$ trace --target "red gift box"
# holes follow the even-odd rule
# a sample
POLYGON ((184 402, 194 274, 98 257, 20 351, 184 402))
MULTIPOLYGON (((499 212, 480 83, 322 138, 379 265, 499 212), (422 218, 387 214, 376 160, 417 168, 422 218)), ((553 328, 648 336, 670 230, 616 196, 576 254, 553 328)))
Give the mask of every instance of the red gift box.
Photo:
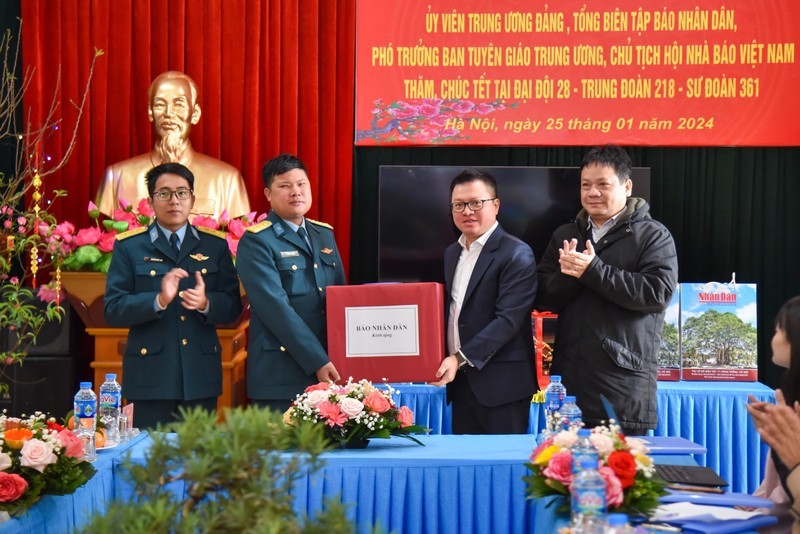
POLYGON ((436 380, 435 374, 445 354, 444 307, 444 287, 438 283, 388 283, 356 286, 328 286, 327 293, 328 354, 342 378, 367 379, 374 382, 427 382, 436 380))

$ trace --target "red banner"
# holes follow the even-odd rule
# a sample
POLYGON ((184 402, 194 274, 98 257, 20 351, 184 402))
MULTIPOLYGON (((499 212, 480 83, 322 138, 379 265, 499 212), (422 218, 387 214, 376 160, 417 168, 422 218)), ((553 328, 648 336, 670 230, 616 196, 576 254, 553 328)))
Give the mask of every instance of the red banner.
POLYGON ((800 99, 796 98, 800 78, 797 51, 800 4, 792 0, 679 0, 662 3, 588 0, 554 2, 462 0, 358 0, 356 27, 356 145, 400 144, 527 145, 592 145, 610 142, 627 145, 695 145, 800 146, 800 99))

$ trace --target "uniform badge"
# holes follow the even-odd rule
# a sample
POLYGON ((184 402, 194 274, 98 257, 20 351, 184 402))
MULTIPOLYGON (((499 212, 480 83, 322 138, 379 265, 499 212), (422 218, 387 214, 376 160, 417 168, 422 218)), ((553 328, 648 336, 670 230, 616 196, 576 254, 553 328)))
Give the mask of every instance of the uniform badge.
POLYGON ((333 251, 333 249, 327 247, 320 250, 320 252, 327 255, 331 254, 333 251))
POLYGON ((201 262, 209 259, 209 257, 199 253, 195 254, 192 254, 188 256, 196 261, 201 262))
POLYGON ((299 255, 299 251, 294 250, 292 251, 280 251, 280 255, 282 258, 291 257, 298 257, 299 255))
POLYGON ((162 263, 165 261, 161 258, 158 258, 145 256, 143 260, 143 261, 148 262, 155 262, 162 263))

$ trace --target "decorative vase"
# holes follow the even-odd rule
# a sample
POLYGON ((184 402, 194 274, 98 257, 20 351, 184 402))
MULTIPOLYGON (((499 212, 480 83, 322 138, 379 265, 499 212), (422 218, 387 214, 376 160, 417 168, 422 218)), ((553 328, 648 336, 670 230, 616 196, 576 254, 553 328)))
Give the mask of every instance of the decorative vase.
POLYGON ((103 300, 106 283, 106 273, 96 272, 61 271, 61 284, 66 293, 66 298, 76 311, 87 328, 101 328, 109 326, 104 319, 103 300))
POLYGON ((339 448, 344 449, 363 449, 367 447, 370 440, 367 438, 362 438, 358 439, 353 439, 346 441, 339 442, 339 448))

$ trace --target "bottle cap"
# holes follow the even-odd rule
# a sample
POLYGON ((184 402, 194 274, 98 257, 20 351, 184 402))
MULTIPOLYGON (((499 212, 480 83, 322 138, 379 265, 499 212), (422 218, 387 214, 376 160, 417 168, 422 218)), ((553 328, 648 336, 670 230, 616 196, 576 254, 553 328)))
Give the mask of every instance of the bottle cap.
POLYGON ((559 375, 550 375, 550 378, 551 382, 554 381, 561 381, 561 376, 559 375))
POLYGON ((612 526, 620 526, 628 524, 628 516, 623 513, 614 513, 608 515, 606 521, 607 525, 612 526))
POLYGON ((574 396, 565 396, 564 398, 564 402, 567 403, 575 403, 576 401, 576 397, 574 396))
POLYGON ((80 388, 83 389, 92 389, 92 382, 80 382, 80 388))
POLYGON ((105 375, 105 379, 108 380, 116 380, 116 373, 108 373, 105 375))
POLYGON ((581 437, 588 437, 591 435, 591 431, 588 429, 582 429, 578 430, 578 436, 581 437))

